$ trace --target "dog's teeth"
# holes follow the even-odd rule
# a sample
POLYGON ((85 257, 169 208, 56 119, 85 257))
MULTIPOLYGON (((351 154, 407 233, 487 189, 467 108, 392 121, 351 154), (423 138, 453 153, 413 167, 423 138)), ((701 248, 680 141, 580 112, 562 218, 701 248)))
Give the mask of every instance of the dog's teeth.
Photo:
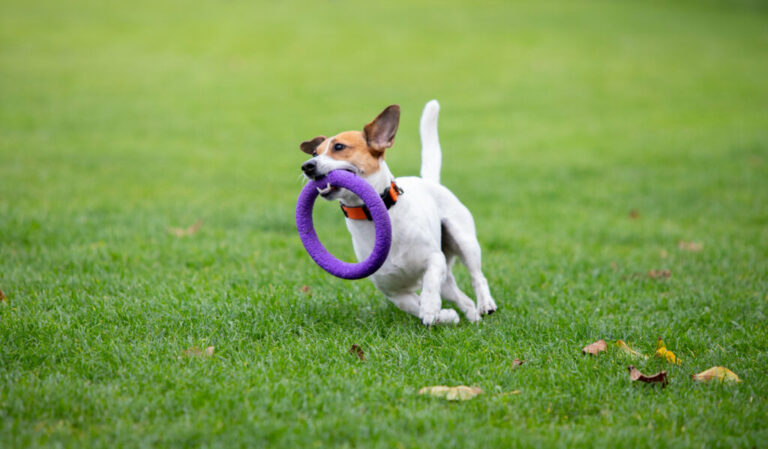
POLYGON ((326 194, 330 192, 332 188, 328 182, 327 185, 325 188, 321 189, 318 187, 316 187, 317 190, 319 194, 326 194))

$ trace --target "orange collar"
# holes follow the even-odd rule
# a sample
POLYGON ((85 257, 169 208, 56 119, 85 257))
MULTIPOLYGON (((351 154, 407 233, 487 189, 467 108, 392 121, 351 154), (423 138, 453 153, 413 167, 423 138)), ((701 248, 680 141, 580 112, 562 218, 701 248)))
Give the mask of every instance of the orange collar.
MULTIPOLYGON (((345 216, 350 219, 357 220, 364 220, 373 221, 368 207, 366 205, 353 207, 341 204, 341 208, 345 216)), ((403 194, 403 190, 392 180, 390 187, 385 192, 380 195, 387 209, 389 209, 397 202, 399 195, 403 194)))

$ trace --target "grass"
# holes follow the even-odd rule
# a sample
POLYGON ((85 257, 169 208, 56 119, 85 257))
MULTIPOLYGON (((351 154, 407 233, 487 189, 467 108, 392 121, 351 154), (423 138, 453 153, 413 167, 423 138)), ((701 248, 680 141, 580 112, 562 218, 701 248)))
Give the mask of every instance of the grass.
MULTIPOLYGON (((758 2, 386 2, 365 6, 345 0, 326 2, 68 2, 8 0, 0 6, 0 285, 7 298, 0 303, 0 447, 236 446, 309 447, 764 447, 768 438, 768 82, 768 14, 758 2), (484 252, 484 267, 501 310, 480 324, 427 329, 388 303, 369 282, 334 279, 310 262, 295 233, 292 208, 299 189, 300 140, 361 126, 390 102, 403 105, 403 122, 387 162, 398 176, 419 172, 417 121, 422 105, 433 97, 442 102, 443 181, 473 210, 484 252), (598 339, 622 339, 650 354, 659 335, 684 360, 678 368, 654 359, 634 361, 615 353, 585 358, 579 349, 598 339), (418 397, 419 387, 438 384, 482 386, 486 394, 463 404, 418 397), (744 382, 734 385, 694 385, 689 375, 716 365, 729 366, 744 382), (647 373, 668 369, 672 383, 664 390, 630 383, 625 367, 631 362, 647 373), (167 227, 190 225, 199 218, 204 223, 198 234, 178 239, 167 227), (214 358, 180 358, 187 347, 215 345, 214 358), (678 249, 679 240, 703 243, 699 253, 678 249), (365 363, 347 353, 353 343, 364 348, 365 363), (670 269, 670 278, 649 279, 651 269, 670 269), (527 362, 513 370, 514 357, 527 362)), ((316 211, 322 238, 335 252, 351 258, 351 246, 336 206, 323 203, 316 211)), ((460 285, 471 291, 467 274, 458 268, 460 285)))

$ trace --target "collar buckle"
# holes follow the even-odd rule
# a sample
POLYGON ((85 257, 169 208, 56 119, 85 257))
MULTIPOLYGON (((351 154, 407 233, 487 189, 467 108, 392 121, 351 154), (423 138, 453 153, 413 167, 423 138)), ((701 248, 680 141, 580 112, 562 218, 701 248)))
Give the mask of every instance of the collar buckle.
MULTIPOLYGON (((340 204, 343 213, 346 218, 357 220, 365 220, 372 221, 372 217, 367 206, 364 205, 355 207, 345 206, 344 204, 340 204)), ((403 194, 404 190, 397 185, 393 180, 388 189, 380 195, 387 209, 388 210, 397 203, 399 196, 403 194)))

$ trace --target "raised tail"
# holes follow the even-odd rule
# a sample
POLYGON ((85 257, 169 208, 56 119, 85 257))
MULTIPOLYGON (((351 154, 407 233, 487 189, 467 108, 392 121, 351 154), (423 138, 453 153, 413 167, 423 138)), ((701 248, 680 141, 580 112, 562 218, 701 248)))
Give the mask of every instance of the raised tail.
POLYGON ((438 136, 438 130, 437 125, 440 106, 436 100, 431 100, 425 106, 420 121, 420 134, 422 146, 422 161, 420 174, 422 178, 436 183, 440 183, 441 159, 441 149, 438 136))

